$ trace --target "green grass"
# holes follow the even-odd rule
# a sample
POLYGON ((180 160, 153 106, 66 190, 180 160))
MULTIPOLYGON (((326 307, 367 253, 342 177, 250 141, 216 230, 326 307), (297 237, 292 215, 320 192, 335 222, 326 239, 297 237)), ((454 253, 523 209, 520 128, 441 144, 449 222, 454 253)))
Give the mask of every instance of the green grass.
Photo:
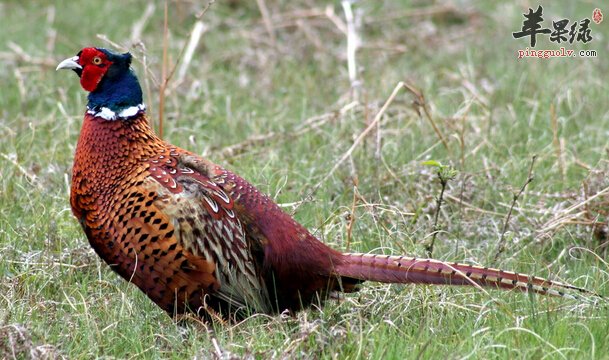
MULTIPOLYGON (((592 26, 593 42, 572 47, 598 50, 597 59, 516 59, 515 52, 529 45, 526 40, 513 40, 510 33, 520 28, 525 7, 473 1, 465 16, 462 12, 420 17, 396 16, 421 6, 418 2, 361 2, 363 47, 357 57, 363 83, 360 105, 298 136, 289 136, 309 118, 339 110, 350 102, 344 36, 326 17, 302 18, 276 30, 277 44, 272 47, 255 2, 217 2, 203 18, 209 29, 203 36, 184 81, 167 94, 164 137, 172 143, 201 154, 242 175, 280 203, 305 202, 285 209, 325 242, 338 249, 424 256, 424 240, 430 237, 440 187, 433 169, 420 164, 431 158, 459 169, 446 194, 463 200, 472 207, 450 200, 442 208, 434 256, 441 259, 473 262, 556 278, 608 295, 608 267, 591 226, 581 222, 606 221, 607 197, 600 196, 573 213, 584 211, 544 238, 536 231, 567 207, 578 204, 608 186, 607 133, 609 126, 606 43, 608 22, 592 26), (374 132, 338 170, 315 193, 309 196, 380 108, 398 82, 405 79, 424 93, 433 117, 450 144, 445 150, 425 118, 412 109, 413 95, 401 91, 382 121, 381 159, 377 158, 374 132), (539 155, 534 170, 535 178, 516 205, 506 236, 509 245, 497 262, 492 261, 513 194, 523 185, 532 156, 539 155), (358 176, 358 199, 351 242, 347 245, 347 218, 353 205, 353 175, 358 176), (271 132, 276 135, 231 155, 225 148, 271 132), (564 174, 555 151, 550 106, 555 107, 564 174)), ((491 290, 488 294, 468 288, 365 285, 359 293, 292 317, 256 316, 234 326, 213 326, 211 333, 193 321, 176 324, 134 287, 118 278, 96 257, 69 209, 69 180, 72 158, 87 97, 73 74, 55 72, 53 65, 85 46, 107 46, 96 33, 128 46, 133 26, 145 9, 146 1, 79 1, 31 2, 6 1, 0 4, 0 191, 0 357, 56 356, 70 358, 208 358, 216 355, 261 358, 608 358, 609 349, 609 310, 572 301, 491 290), (18 56, 9 44, 17 44, 35 61, 18 56)), ((190 2, 170 1, 170 58, 176 60, 202 6, 190 2)), ((163 6, 159 4, 143 30, 149 68, 159 80, 162 49, 163 6)), ((557 18, 579 19, 591 16, 593 6, 586 2, 543 2, 546 27, 557 18)), ((313 7, 307 2, 267 2, 277 24, 290 17, 278 15, 313 7)), ((147 100, 153 119, 157 117, 158 87, 149 76, 153 98, 147 100)), ((555 48, 556 44, 540 41, 537 48, 555 48)), ((143 65, 136 60, 135 67, 143 80, 143 65)), ((335 4, 336 16, 344 18, 339 4, 335 4)), ((142 52, 136 47, 132 53, 141 60, 142 52)), ((324 1, 315 6, 324 11, 324 1)))

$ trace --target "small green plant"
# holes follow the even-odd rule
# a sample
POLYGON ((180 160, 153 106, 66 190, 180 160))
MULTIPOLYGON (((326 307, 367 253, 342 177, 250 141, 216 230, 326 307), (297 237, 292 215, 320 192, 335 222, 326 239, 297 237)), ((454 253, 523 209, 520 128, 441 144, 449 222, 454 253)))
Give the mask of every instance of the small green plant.
POLYGON ((427 256, 431 257, 433 253, 434 244, 439 231, 438 224, 439 213, 440 213, 444 193, 447 185, 449 181, 454 179, 457 175, 458 171, 449 165, 444 165, 437 161, 433 160, 429 160, 422 163, 424 165, 437 167, 437 173, 441 186, 441 190, 439 195, 437 199, 437 203, 433 227, 433 232, 431 240, 425 247, 426 252, 427 256))

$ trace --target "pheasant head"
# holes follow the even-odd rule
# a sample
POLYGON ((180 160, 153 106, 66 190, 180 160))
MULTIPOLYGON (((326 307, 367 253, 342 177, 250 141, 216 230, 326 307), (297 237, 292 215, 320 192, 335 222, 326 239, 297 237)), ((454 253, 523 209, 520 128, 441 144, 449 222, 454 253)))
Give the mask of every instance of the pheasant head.
POLYGON ((136 76, 130 66, 132 58, 131 53, 118 54, 102 48, 83 48, 76 56, 64 60, 57 66, 57 70, 62 69, 72 69, 80 78, 80 83, 84 90, 89 91, 87 110, 89 114, 108 120, 128 119, 137 115, 146 110, 142 100, 142 91, 136 76))

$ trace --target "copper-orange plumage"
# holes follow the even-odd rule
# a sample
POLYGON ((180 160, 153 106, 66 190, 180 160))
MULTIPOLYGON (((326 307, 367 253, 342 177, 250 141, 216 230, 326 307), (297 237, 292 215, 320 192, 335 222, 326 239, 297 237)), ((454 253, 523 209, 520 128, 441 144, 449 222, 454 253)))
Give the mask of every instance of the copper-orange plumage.
POLYGON ((235 174, 199 156, 165 142, 153 133, 147 119, 140 86, 130 66, 131 54, 117 54, 101 48, 85 48, 79 54, 60 63, 57 69, 72 69, 79 75, 83 88, 91 93, 75 155, 70 200, 73 212, 81 224, 92 247, 112 269, 146 293, 153 302, 172 315, 192 311, 205 318, 212 312, 228 318, 241 317, 253 312, 272 313, 297 310, 324 299, 333 291, 352 292, 360 282, 368 280, 392 283, 416 283, 462 285, 483 285, 561 295, 568 291, 589 293, 584 289, 527 275, 470 265, 404 257, 341 253, 326 246, 253 186, 235 174))

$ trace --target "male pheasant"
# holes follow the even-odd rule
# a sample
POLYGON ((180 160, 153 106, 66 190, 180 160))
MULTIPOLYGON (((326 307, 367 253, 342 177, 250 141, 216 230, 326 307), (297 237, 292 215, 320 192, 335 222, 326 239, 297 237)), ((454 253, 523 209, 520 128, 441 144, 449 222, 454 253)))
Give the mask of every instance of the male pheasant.
POLYGON ((501 270, 435 260, 393 256, 341 253, 326 246, 282 210, 269 198, 239 176, 197 155, 167 143, 154 134, 147 119, 140 86, 130 66, 132 57, 129 53, 119 54, 100 48, 84 48, 75 56, 62 61, 56 69, 73 69, 79 77, 82 87, 90 93, 74 161, 70 201, 73 213, 80 223, 91 245, 100 257, 118 274, 141 289, 153 301, 171 315, 192 311, 207 319, 213 313, 232 320, 251 313, 276 313, 286 310, 295 311, 327 298, 334 291, 353 292, 358 283, 367 280, 391 283, 411 283, 465 285, 482 285, 564 296, 565 291, 588 293, 584 289, 540 278, 501 270))

